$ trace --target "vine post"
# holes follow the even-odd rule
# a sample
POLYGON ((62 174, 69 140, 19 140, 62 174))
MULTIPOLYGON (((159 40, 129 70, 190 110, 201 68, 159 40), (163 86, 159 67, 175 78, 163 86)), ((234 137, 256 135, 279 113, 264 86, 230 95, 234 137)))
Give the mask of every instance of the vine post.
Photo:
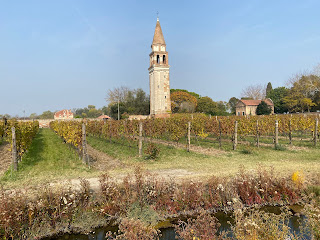
POLYGON ((82 155, 83 163, 88 164, 89 166, 89 161, 87 151, 86 133, 86 128, 85 123, 82 123, 82 155))
POLYGON ((291 119, 289 121, 289 144, 292 145, 292 132, 291 119))
POLYGON ((274 138, 275 149, 277 149, 278 145, 278 120, 275 120, 275 140, 274 138))
POLYGON ((188 125, 188 137, 187 150, 189 153, 190 149, 190 145, 191 133, 191 123, 189 120, 188 125))
POLYGON ((314 145, 316 146, 317 145, 317 141, 318 129, 318 118, 315 119, 314 134, 314 145))
POLYGON ((112 121, 109 121, 109 142, 112 143, 112 121))
POLYGON ((16 138, 15 127, 12 127, 12 158, 13 170, 16 171, 18 170, 18 162, 17 153, 16 138))
POLYGON ((257 119, 256 124, 256 145, 259 149, 259 123, 257 119))
POLYGON ((222 136, 221 122, 219 118, 219 147, 221 150, 222 146, 222 141, 221 143, 222 139, 221 140, 222 136))
POLYGON ((238 143, 237 138, 238 125, 238 121, 235 121, 234 129, 234 133, 233 146, 233 150, 236 150, 237 144, 238 143))
POLYGON ((143 142, 142 134, 143 128, 143 124, 140 120, 139 125, 139 146, 138 144, 139 150, 139 157, 142 157, 142 140, 143 142))

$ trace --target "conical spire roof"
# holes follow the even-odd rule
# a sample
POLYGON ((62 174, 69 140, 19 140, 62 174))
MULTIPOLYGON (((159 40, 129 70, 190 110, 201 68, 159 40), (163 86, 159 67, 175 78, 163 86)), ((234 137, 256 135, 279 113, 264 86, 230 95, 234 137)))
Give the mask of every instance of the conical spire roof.
POLYGON ((162 31, 159 20, 158 18, 157 20, 154 36, 153 40, 152 45, 159 44, 164 44, 165 46, 165 42, 162 31))

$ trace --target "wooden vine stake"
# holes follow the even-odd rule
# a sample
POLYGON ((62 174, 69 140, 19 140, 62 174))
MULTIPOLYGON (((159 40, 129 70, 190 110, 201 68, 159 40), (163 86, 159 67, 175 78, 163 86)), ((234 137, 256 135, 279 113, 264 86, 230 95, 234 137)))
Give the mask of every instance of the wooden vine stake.
POLYGON ((259 149, 259 123, 257 119, 256 124, 256 144, 259 149))
POLYGON ((222 135, 221 122, 219 118, 219 147, 221 150, 222 146, 222 135))
POLYGON ((15 127, 12 127, 12 158, 13 170, 16 171, 18 170, 18 162, 17 153, 16 138, 15 127))
POLYGON ((110 121, 109 124, 109 142, 112 143, 112 121, 110 121))
POLYGON ((142 143, 143 139, 142 137, 143 125, 141 121, 139 124, 139 146, 138 144, 139 150, 139 157, 142 157, 142 143))
POLYGON ((233 146, 233 150, 236 150, 237 144, 237 135, 238 125, 238 121, 235 121, 234 132, 233 146))
POLYGON ((292 132, 291 119, 289 121, 289 144, 292 145, 292 132))
POLYGON ((314 134, 314 146, 318 145, 317 144, 318 129, 318 119, 317 117, 315 121, 314 134))
POLYGON ((191 122, 188 122, 188 137, 187 150, 189 153, 190 149, 191 135, 191 122))
POLYGON ((90 165, 89 164, 89 158, 87 153, 87 149, 86 134, 86 127, 84 123, 82 125, 82 155, 83 163, 90 165))
POLYGON ((277 149, 278 145, 278 120, 275 120, 275 139, 274 143, 275 145, 275 149, 277 149))

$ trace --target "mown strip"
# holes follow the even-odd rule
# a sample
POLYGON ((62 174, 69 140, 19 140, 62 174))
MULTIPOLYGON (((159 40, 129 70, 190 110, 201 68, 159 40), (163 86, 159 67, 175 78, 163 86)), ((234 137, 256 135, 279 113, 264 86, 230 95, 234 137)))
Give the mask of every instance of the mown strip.
POLYGON ((46 183, 58 179, 63 179, 74 178, 85 175, 90 171, 87 167, 83 165, 76 151, 67 144, 50 129, 40 129, 33 141, 28 151, 23 155, 22 160, 19 164, 19 172, 13 172, 9 169, 0 179, 1 183, 12 185, 22 185, 46 183))

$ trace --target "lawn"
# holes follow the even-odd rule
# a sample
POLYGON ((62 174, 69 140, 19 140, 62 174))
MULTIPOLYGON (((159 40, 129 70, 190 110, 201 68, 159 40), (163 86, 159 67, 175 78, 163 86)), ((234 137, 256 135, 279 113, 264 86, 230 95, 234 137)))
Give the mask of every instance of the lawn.
MULTIPOLYGON (((103 139, 95 137, 88 137, 88 143, 95 148, 107 154, 120 159, 127 164, 121 171, 131 171, 133 165, 137 163, 142 163, 146 169, 154 171, 181 169, 188 171, 191 174, 186 177, 193 178, 206 178, 213 175, 220 176, 232 175, 237 173, 241 164, 247 169, 256 169, 262 166, 268 167, 272 166, 278 174, 285 176, 290 175, 297 170, 302 171, 307 175, 312 175, 315 173, 320 173, 320 165, 319 161, 320 149, 314 148, 291 150, 284 148, 281 150, 275 150, 271 147, 263 147, 259 148, 241 145, 238 145, 237 151, 228 150, 220 154, 214 156, 190 152, 190 153, 183 149, 177 149, 169 146, 159 145, 160 149, 159 159, 153 160, 143 158, 139 159, 137 156, 137 148, 131 148, 119 144, 111 143, 103 139)), ((119 169, 110 171, 116 173, 119 169)))
POLYGON ((12 185, 19 186, 29 186, 35 184, 37 185, 47 183, 55 180, 64 179, 76 178, 80 176, 89 176, 93 170, 90 170, 84 165, 74 149, 63 143, 63 141, 50 129, 40 129, 27 153, 24 154, 22 160, 19 164, 19 172, 12 172, 10 168, 0 179, 0 183, 10 186, 12 185))

